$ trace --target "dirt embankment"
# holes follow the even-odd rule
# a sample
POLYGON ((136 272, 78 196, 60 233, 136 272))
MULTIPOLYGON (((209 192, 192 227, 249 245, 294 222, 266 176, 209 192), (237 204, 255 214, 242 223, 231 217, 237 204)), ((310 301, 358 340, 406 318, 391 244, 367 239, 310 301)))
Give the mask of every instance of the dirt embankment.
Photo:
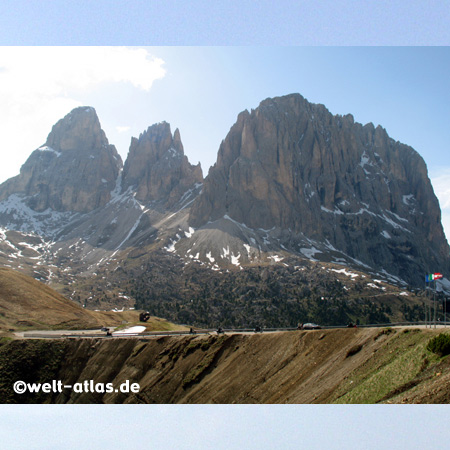
POLYGON ((141 339, 123 339, 97 340, 89 339, 46 341, 12 341, 0 346, 0 387, 4 394, 3 402, 110 403, 373 403, 382 402, 433 403, 448 402, 450 398, 450 364, 445 357, 441 359, 426 350, 427 342, 439 331, 421 329, 341 329, 335 330, 301 331, 246 335, 194 336, 165 337, 147 340, 141 339), (37 397, 33 394, 18 395, 11 392, 14 381, 48 382, 54 379, 72 385, 92 379, 94 383, 112 383, 115 388, 127 381, 141 385, 138 393, 104 392, 76 392, 72 389, 64 389, 62 393, 37 397))

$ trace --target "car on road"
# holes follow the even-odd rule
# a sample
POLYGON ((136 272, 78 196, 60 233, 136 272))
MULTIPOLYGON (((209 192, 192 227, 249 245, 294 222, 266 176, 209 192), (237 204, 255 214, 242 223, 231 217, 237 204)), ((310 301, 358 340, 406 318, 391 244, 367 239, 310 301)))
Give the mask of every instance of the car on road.
POLYGON ((303 323, 305 324, 301 324, 301 327, 300 325, 299 329, 308 330, 314 330, 321 329, 321 326, 317 324, 313 323, 303 323))

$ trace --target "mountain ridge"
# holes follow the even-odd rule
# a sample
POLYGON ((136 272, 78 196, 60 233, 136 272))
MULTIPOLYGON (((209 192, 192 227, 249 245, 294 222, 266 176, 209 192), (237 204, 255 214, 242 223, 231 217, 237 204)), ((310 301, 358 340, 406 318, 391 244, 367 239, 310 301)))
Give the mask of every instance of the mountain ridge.
MULTIPOLYGON (((110 307, 133 306, 139 297, 139 306, 150 308, 151 304, 142 301, 145 292, 153 290, 145 271, 158 279, 167 271, 178 271, 173 285, 158 291, 167 302, 167 313, 176 318, 183 308, 191 312, 189 295, 199 295, 202 278, 214 294, 218 280, 208 274, 234 274, 228 282, 237 284, 228 295, 237 296, 246 280, 239 272, 253 273, 260 267, 276 268, 281 285, 290 285, 290 271, 300 268, 305 260, 314 263, 318 272, 322 262, 336 271, 345 268, 366 272, 368 285, 380 280, 398 285, 397 294, 408 286, 423 288, 423 271, 441 271, 446 274, 450 268, 448 244, 442 230, 439 205, 431 186, 424 161, 412 148, 391 139, 382 127, 355 123, 352 115, 334 116, 322 105, 311 104, 298 93, 262 101, 255 110, 241 112, 220 146, 216 162, 204 179, 200 165, 191 165, 185 155, 179 129, 172 134, 169 123, 154 124, 131 141, 129 153, 124 165, 114 146, 109 144, 92 107, 78 107, 54 126, 45 144, 33 152, 18 176, 0 184, 0 264, 20 270, 52 285, 69 298, 91 308, 106 305, 110 307), (138 278, 140 286, 138 293, 132 284, 138 278), (179 296, 182 307, 172 307, 179 296), (192 287, 185 295, 183 285, 192 287)), ((263 283, 258 292, 273 292, 263 283)), ((450 282, 445 279, 441 288, 450 290, 450 282)), ((256 300, 246 296, 249 305, 256 300)), ((341 285, 341 296, 347 297, 341 285)))
MULTIPOLYGON (((420 155, 410 147, 392 140, 383 128, 355 123, 352 116, 334 116, 322 105, 312 105, 298 94, 264 100, 256 110, 242 112, 219 148, 217 163, 209 170, 202 193, 192 206, 189 221, 192 226, 200 228, 210 223, 228 218, 253 230, 264 229, 289 230, 293 243, 283 242, 283 246, 299 253, 299 247, 314 249, 308 241, 321 241, 322 247, 333 248, 374 268, 389 264, 391 273, 412 281, 407 273, 419 268, 410 266, 410 254, 421 260, 422 266, 437 267, 447 258, 444 268, 448 268, 449 248, 440 221, 440 208, 427 175, 426 165, 420 155), (395 269, 396 264, 404 266, 403 272, 395 269), (408 238, 408 234, 414 234, 417 243, 408 238)), ((235 253, 243 253, 242 249, 236 249, 235 253)))

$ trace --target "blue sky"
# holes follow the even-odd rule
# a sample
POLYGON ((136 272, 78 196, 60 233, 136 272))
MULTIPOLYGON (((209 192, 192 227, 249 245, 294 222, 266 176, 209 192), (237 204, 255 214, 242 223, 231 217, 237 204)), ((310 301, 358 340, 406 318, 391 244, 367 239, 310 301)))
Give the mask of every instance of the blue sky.
POLYGON ((74 45, 208 45, 435 45, 448 45, 450 40, 450 8, 447 0, 371 0, 367 1, 353 0, 258 0, 169 0, 159 1, 137 0, 97 0, 93 2, 89 0, 68 1, 64 0, 3 0, 0 27, 4 45, 52 45, 59 43, 74 45))
POLYGON ((0 181, 15 175, 33 150, 43 144, 53 124, 78 105, 94 106, 108 138, 125 160, 132 135, 136 137, 149 126, 160 121, 168 121, 174 130, 179 128, 186 153, 192 163, 201 162, 205 177, 210 166, 214 164, 219 146, 241 111, 254 108, 265 98, 298 92, 314 103, 322 103, 334 114, 353 114, 356 121, 383 126, 391 137, 415 148, 424 158, 443 212, 443 223, 450 236, 450 129, 448 125, 450 98, 450 47, 385 47, 226 46, 190 46, 112 47, 83 46, 9 47, 0 47, 0 122, 4 127, 0 136, 0 146, 9 150, 0 169, 0 181))
MULTIPOLYGON (((180 129, 186 152, 192 162, 202 161, 204 171, 214 160, 220 142, 242 109, 256 107, 264 97, 299 92, 312 102, 324 103, 333 114, 352 113, 357 121, 380 123, 392 137, 412 146, 425 158, 441 201, 450 210, 450 167, 448 146, 449 48, 407 46, 450 46, 450 6, 448 0, 388 0, 366 1, 354 0, 252 1, 248 0, 80 1, 3 0, 0 18, 0 46, 59 45, 153 46, 142 53, 111 54, 101 58, 103 71, 82 70, 89 58, 77 56, 68 61, 62 53, 46 56, 34 49, 19 61, 0 49, 0 110, 2 162, 0 182, 16 173, 31 151, 44 142, 52 124, 80 103, 94 105, 109 139, 125 156, 130 138, 155 122, 166 120, 180 129), (14 68, 16 77, 5 78, 8 69, 14 68), (194 48, 204 46, 249 46, 247 47, 194 48), (56 71, 63 79, 53 80, 56 71)), ((250 448, 299 448, 299 444, 313 449, 359 447, 363 441, 365 448, 434 448, 445 445, 450 437, 443 421, 449 406, 361 406, 334 407, 220 406, 59 406, 16 407, 0 405, 0 427, 3 445, 10 449, 35 448, 45 449, 90 447, 125 448, 155 444, 153 448, 203 448, 250 448)))
MULTIPOLYGON (((54 123, 79 104, 94 106, 111 143, 115 144, 122 156, 126 157, 131 136, 136 136, 153 123, 165 120, 180 129, 187 154, 193 162, 201 161, 205 171, 214 163, 219 145, 241 110, 255 108, 265 98, 298 92, 314 103, 322 103, 334 114, 353 114, 357 122, 379 124, 386 128, 391 137, 415 148, 425 159, 431 171, 437 167, 450 166, 448 111, 450 100, 450 47, 276 47, 133 47, 129 48, 91 47, 0 47, 0 92, 5 100, 0 110, 11 126, 26 127, 28 144, 13 144, 18 137, 16 131, 7 145, 18 145, 16 151, 24 156, 8 172, 15 175, 27 155, 44 141, 54 123), (123 75, 113 77, 124 66, 123 75), (44 109, 49 117, 42 117, 44 109)), ((5 128, 0 139, 4 146, 10 130, 5 128)))
MULTIPOLYGON (((241 110, 255 108, 266 97, 298 92, 312 102, 325 104, 334 115, 352 113, 358 122, 381 124, 393 138, 413 146, 424 157, 435 180, 441 177, 441 204, 449 199, 450 175, 448 109, 450 103, 449 78, 450 47, 260 47, 152 47, 127 48, 103 47, 28 47, 0 48, 0 96, 0 121, 4 126, 0 138, 2 149, 2 169, 5 177, 15 175, 31 151, 43 143, 53 124, 73 107, 84 104, 95 107, 109 139, 125 158, 131 136, 137 136, 151 124, 164 120, 179 128, 186 152, 192 162, 201 161, 204 170, 215 161, 219 145, 241 110)), ((248 407, 192 406, 187 407, 145 406, 116 407, 106 406, 15 408, 0 405, 0 426, 10 449, 33 448, 51 449, 101 446, 124 449, 142 445, 142 436, 146 431, 152 448, 242 448, 243 441, 246 448, 298 448, 299 443, 312 449, 356 447, 363 441, 365 448, 425 448, 447 442, 450 435, 441 421, 449 407, 365 407, 303 406, 289 407, 263 406, 248 407)))
POLYGON ((306 448, 312 450, 362 448, 366 450, 391 449, 421 450, 428 448, 444 448, 450 437, 450 432, 444 421, 449 405, 421 406, 389 405, 368 406, 364 405, 209 405, 67 405, 19 406, 0 406, 2 417, 0 424, 3 447, 12 450, 26 450, 30 449, 49 450, 91 448, 123 449, 148 448, 159 450, 175 449, 182 450, 293 449, 306 448))

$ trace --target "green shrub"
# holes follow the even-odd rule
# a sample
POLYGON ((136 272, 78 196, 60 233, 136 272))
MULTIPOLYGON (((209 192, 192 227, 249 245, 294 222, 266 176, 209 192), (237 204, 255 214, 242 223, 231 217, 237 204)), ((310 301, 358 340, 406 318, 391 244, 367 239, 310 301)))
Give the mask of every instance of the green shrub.
POLYGON ((362 350, 363 346, 363 345, 358 344, 360 345, 356 345, 349 349, 347 353, 346 358, 350 357, 358 353, 362 350))
POLYGON ((450 334, 441 333, 430 340, 427 346, 427 350, 428 350, 440 356, 441 357, 450 354, 450 334))

